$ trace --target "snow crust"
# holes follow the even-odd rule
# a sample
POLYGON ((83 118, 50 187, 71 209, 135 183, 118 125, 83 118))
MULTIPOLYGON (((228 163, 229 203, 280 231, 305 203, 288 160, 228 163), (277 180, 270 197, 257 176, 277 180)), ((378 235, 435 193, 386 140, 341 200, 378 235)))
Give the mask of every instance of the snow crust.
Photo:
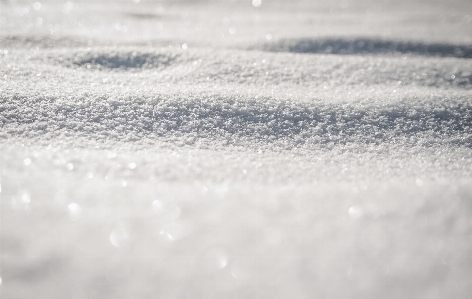
POLYGON ((311 1, 245 3, 179 2, 139 3, 45 2, 0 2, 0 212, 0 298, 456 298, 467 298, 471 295, 472 131, 472 78, 469 1, 408 2, 344 1, 334 4, 311 1))

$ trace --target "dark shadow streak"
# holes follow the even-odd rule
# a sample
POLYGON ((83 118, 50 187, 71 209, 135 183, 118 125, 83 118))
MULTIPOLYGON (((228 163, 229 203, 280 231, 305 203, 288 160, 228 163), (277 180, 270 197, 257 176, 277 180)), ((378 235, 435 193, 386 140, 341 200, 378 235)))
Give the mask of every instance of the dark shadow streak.
POLYGON ((100 67, 110 69, 123 69, 146 68, 162 68, 168 66, 176 59, 177 55, 171 55, 147 53, 124 52, 126 53, 101 53, 88 55, 77 59, 73 64, 80 66, 100 67))
POLYGON ((125 16, 131 17, 137 19, 164 19, 168 18, 168 16, 160 15, 162 14, 146 13, 133 13, 129 12, 131 13, 124 13, 125 16))
POLYGON ((368 38, 357 38, 353 39, 347 38, 331 38, 307 39, 283 39, 273 42, 260 45, 253 48, 265 51, 278 52, 309 53, 314 53, 344 55, 391 54, 395 55, 410 54, 424 56, 446 57, 465 58, 472 58, 472 45, 465 45, 441 43, 426 43, 414 41, 399 41, 368 38))

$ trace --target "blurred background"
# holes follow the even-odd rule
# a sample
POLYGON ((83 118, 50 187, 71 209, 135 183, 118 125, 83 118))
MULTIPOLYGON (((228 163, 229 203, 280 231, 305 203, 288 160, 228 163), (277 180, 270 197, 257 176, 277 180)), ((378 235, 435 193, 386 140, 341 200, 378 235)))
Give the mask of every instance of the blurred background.
POLYGON ((117 43, 127 43, 157 45, 169 43, 185 43, 190 46, 247 47, 259 43, 271 42, 286 38, 360 37, 437 42, 470 43, 472 39, 470 32, 472 16, 470 1, 464 0, 433 1, 421 0, 404 1, 382 0, 377 1, 355 0, 330 1, 326 0, 294 1, 269 0, 187 1, 65 1, 33 1, 1 0, 0 36, 29 36, 44 37, 54 41, 65 37, 76 38, 85 44, 103 45, 117 43))

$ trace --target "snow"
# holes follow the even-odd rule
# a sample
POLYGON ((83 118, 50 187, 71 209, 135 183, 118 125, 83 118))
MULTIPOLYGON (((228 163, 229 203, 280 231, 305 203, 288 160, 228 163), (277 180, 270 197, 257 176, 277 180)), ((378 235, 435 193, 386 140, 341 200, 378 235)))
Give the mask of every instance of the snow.
POLYGON ((0 297, 5 298, 469 298, 471 291, 472 108, 471 5, 466 1, 343 1, 334 3, 311 1, 268 1, 190 2, 35 2, 5 1, 0 3, 0 197, 0 297))

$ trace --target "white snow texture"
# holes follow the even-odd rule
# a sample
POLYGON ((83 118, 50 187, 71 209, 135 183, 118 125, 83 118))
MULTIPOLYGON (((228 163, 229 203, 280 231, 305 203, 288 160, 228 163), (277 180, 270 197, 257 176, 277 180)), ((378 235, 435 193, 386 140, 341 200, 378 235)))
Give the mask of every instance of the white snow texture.
POLYGON ((0 298, 170 298, 304 298, 470 298, 472 293, 472 37, 472 2, 464 0, 414 1, 309 1, 251 0, 215 1, 122 1, 28 2, 5 0, 0 2, 0 298))

